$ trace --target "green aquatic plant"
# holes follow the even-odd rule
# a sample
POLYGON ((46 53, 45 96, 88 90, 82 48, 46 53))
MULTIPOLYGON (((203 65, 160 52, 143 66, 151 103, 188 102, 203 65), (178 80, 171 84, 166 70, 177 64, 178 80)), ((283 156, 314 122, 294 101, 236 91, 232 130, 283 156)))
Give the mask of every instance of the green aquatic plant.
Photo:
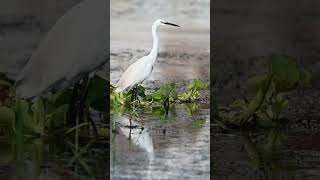
POLYGON ((288 107, 288 101, 287 96, 293 91, 299 88, 299 87, 308 85, 311 80, 311 74, 307 71, 296 64, 290 57, 277 55, 278 56, 272 56, 269 72, 251 78, 248 82, 248 97, 234 101, 229 107, 218 107, 218 109, 214 115, 216 119, 227 125, 240 126, 252 123, 263 126, 269 126, 284 118, 281 115, 284 110, 288 107))
POLYGON ((121 106, 128 106, 132 104, 132 97, 134 92, 136 93, 136 97, 139 101, 145 98, 146 97, 145 93, 145 89, 143 86, 139 85, 136 87, 135 92, 133 89, 127 92, 123 92, 119 93, 114 92, 114 87, 110 85, 110 100, 111 108, 121 106))
POLYGON ((107 110, 107 98, 109 94, 108 91, 110 83, 104 79, 98 76, 95 76, 92 80, 91 78, 88 88, 88 94, 86 100, 86 102, 87 106, 92 108, 100 112, 106 112, 107 110))
POLYGON ((173 83, 170 84, 162 86, 152 94, 152 100, 156 102, 161 102, 163 105, 166 111, 166 113, 168 112, 170 104, 175 102, 176 101, 178 96, 176 88, 176 85, 173 83))
POLYGON ((271 128, 263 129, 263 131, 259 133, 254 133, 247 130, 243 130, 240 140, 244 147, 252 164, 256 168, 258 168, 264 172, 266 179, 272 179, 272 173, 280 167, 276 165, 281 156, 281 150, 284 144, 287 139, 287 135, 283 129, 283 127, 281 124, 277 124, 277 125, 271 128))
POLYGON ((187 91, 180 95, 179 95, 178 99, 183 102, 192 102, 198 100, 201 96, 201 90, 204 90, 208 88, 208 84, 206 83, 202 80, 194 80, 192 84, 188 85, 187 90, 187 91))
MULTIPOLYGON (((60 131, 66 127, 66 122, 69 105, 71 101, 72 93, 70 89, 58 91, 54 93, 50 93, 43 98, 39 98, 33 102, 21 99, 15 97, 15 91, 13 83, 1 79, 0 84, 1 90, 6 89, 6 99, 1 99, 0 110, 0 123, 6 123, 12 128, 12 132, 16 133, 19 131, 23 131, 22 133, 29 136, 43 136, 52 133, 56 130, 60 131), (17 126, 22 127, 18 130, 17 126)), ((105 90, 108 88, 109 82, 96 76, 91 81, 88 87, 88 95, 85 104, 86 104, 84 112, 84 120, 88 121, 90 115, 88 107, 92 108, 100 112, 106 112, 107 108, 106 99, 108 92, 105 90)), ((5 92, 1 91, 0 94, 5 92)))
POLYGON ((115 89, 110 84, 110 112, 113 113, 121 113, 119 114, 128 113, 132 117, 138 117, 144 109, 150 109, 153 116, 163 121, 168 119, 169 110, 173 110, 176 102, 185 103, 191 103, 197 101, 201 96, 201 90, 207 89, 208 85, 204 81, 200 80, 195 80, 188 86, 187 91, 178 96, 177 88, 175 83, 166 84, 160 87, 154 91, 147 94, 144 87, 140 85, 136 87, 135 92, 137 97, 137 101, 132 101, 133 89, 127 92, 117 93, 113 91, 115 89), (138 100, 138 104, 136 103, 138 100))
POLYGON ((204 119, 195 119, 194 121, 193 119, 192 126, 192 127, 197 128, 201 128, 205 126, 206 122, 206 120, 204 119))
POLYGON ((192 121, 192 127, 197 128, 201 128, 205 126, 206 120, 202 118, 199 117, 199 107, 200 105, 198 103, 194 102, 190 103, 186 103, 185 106, 189 116, 191 117, 192 121))

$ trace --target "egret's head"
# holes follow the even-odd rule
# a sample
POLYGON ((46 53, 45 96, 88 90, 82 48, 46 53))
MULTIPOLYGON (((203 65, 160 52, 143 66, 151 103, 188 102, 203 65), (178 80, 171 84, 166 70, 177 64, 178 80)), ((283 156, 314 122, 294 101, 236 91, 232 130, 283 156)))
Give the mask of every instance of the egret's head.
POLYGON ((156 20, 154 24, 159 25, 166 25, 180 27, 179 25, 168 22, 162 19, 157 19, 159 20, 156 20))

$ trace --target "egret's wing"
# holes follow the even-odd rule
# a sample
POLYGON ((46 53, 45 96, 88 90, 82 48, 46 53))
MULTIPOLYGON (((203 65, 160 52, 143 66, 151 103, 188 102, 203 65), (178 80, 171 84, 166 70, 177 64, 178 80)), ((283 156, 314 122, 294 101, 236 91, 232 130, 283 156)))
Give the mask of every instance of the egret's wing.
POLYGON ((116 86, 116 92, 121 92, 128 89, 132 88, 135 85, 142 83, 149 75, 152 67, 150 63, 149 65, 147 62, 147 56, 144 57, 138 60, 134 63, 128 67, 128 68, 123 74, 118 82, 116 86))
POLYGON ((107 62, 108 52, 108 19, 108 2, 104 0, 84 0, 70 10, 61 18, 57 22, 49 32, 37 50, 32 56, 17 79, 17 97, 32 98, 44 94, 52 89, 62 85, 65 87, 71 84, 81 76, 89 73, 93 71, 98 67, 107 62))

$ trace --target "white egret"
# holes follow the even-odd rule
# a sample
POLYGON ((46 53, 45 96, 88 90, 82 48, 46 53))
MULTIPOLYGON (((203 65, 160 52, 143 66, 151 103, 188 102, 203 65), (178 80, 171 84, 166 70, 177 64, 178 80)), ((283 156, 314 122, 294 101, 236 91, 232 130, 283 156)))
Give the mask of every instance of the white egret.
POLYGON ((68 113, 68 119, 67 123, 71 126, 75 125, 75 119, 79 118, 81 123, 83 115, 87 93, 88 81, 88 75, 95 72, 106 63, 109 59, 109 0, 83 0, 63 15, 47 34, 37 50, 33 54, 19 75, 16 81, 16 97, 21 98, 35 100, 51 91, 65 89, 73 85, 83 79, 82 86, 82 91, 74 86, 68 113))
POLYGON ((130 90, 140 84, 147 79, 150 75, 153 69, 158 54, 159 40, 157 33, 157 27, 163 25, 169 25, 173 26, 180 27, 180 26, 166 21, 161 19, 158 19, 153 23, 152 28, 153 46, 151 52, 147 55, 139 59, 129 66, 125 72, 123 74, 118 82, 115 86, 116 87, 115 92, 119 93, 125 91, 130 90))
POLYGON ((29 99, 34 99, 54 90, 64 89, 71 86, 82 78, 93 72, 106 63, 109 58, 109 0, 84 0, 71 9, 62 16, 48 33, 38 48, 34 53, 19 75, 16 82, 16 93, 17 97, 29 99))

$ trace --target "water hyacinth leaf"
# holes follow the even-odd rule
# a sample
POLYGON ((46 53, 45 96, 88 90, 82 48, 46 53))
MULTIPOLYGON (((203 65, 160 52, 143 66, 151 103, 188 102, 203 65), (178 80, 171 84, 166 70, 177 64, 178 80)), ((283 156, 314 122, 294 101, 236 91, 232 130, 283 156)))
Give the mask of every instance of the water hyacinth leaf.
MULTIPOLYGON (((87 100, 90 105, 90 106, 94 104, 96 105, 99 104, 99 106, 93 106, 94 109, 98 107, 99 107, 100 110, 100 105, 106 103, 97 103, 97 101, 102 100, 100 101, 105 101, 105 100, 108 95, 107 89, 109 88, 108 85, 109 85, 108 81, 107 81, 103 79, 98 76, 95 76, 91 81, 88 88, 88 95, 87 100)), ((104 107, 106 110, 106 105, 104 107)))
POLYGON ((262 164, 263 163, 259 153, 257 149, 255 144, 252 141, 249 136, 245 135, 243 136, 241 136, 241 140, 244 145, 245 148, 247 152, 249 157, 253 163, 256 167, 260 167, 262 164))
POLYGON ((24 125, 31 125, 33 121, 32 120, 32 112, 30 111, 30 107, 28 102, 24 100, 17 100, 15 104, 15 110, 16 118, 13 125, 15 131, 16 130, 18 131, 16 132, 22 133, 22 129, 24 125))
POLYGON ((275 101, 272 105, 272 112, 277 115, 281 114, 279 113, 282 112, 286 107, 287 109, 288 104, 288 100, 283 97, 283 95, 279 94, 278 94, 275 99, 275 101))
POLYGON ((268 134, 267 141, 267 142, 264 146, 264 154, 267 160, 268 159, 273 159, 275 158, 274 154, 275 155, 276 150, 280 148, 283 144, 287 138, 286 134, 281 129, 277 128, 272 128, 268 134))
POLYGON ((187 111, 190 116, 193 117, 197 115, 199 108, 199 104, 195 103, 187 103, 186 106, 187 111))
POLYGON ((296 88, 297 87, 293 85, 287 81, 275 80, 275 87, 276 93, 286 93, 296 88))
POLYGON ((120 106, 120 105, 122 106, 128 103, 131 98, 131 93, 118 93, 112 92, 110 96, 110 101, 112 102, 111 105, 116 106, 120 106))
POLYGON ((166 112, 164 108, 162 107, 152 107, 152 116, 153 116, 161 120, 165 120, 166 114, 166 112))
POLYGON ((292 85, 298 82, 300 78, 300 71, 297 65, 293 60, 286 56, 282 56, 278 55, 272 57, 272 62, 271 64, 272 72, 275 76, 275 78, 281 80, 289 82, 292 85))
POLYGON ((56 107, 66 104, 69 104, 71 100, 72 94, 71 90, 63 90, 65 91, 61 91, 55 94, 53 100, 52 104, 53 103, 56 107))
POLYGON ((8 163, 10 163, 15 159, 14 152, 12 149, 12 148, 9 142, 1 142, 0 145, 0 165, 2 166, 6 166, 11 165, 8 163))
POLYGON ((8 124, 14 122, 15 118, 15 114, 13 110, 7 107, 0 107, 0 123, 3 123, 8 124))
POLYGON ((230 106, 232 108, 239 108, 243 109, 243 108, 247 107, 247 102, 246 104, 245 100, 241 99, 238 99, 234 101, 230 106))
POLYGON ((306 85, 309 84, 310 84, 312 77, 311 73, 303 69, 300 71, 300 79, 301 83, 306 85))
POLYGON ((192 127, 197 128, 201 128, 205 126, 206 120, 204 119, 197 119, 199 120, 194 120, 192 123, 192 127))
POLYGON ((162 86, 155 92, 154 92, 153 96, 153 100, 156 101, 163 101, 167 99, 172 98, 172 100, 175 100, 177 97, 176 85, 173 83, 171 83, 171 84, 163 86, 162 86))
POLYGON ((138 96, 143 97, 147 96, 145 94, 145 88, 143 86, 139 85, 139 87, 138 85, 136 91, 138 96))
POLYGON ((31 105, 31 109, 33 113, 33 118, 37 123, 41 123, 45 118, 45 111, 44 104, 42 99, 37 100, 34 104, 31 105))
POLYGON ((195 101, 200 98, 201 95, 200 90, 203 90, 208 88, 208 84, 206 83, 202 80, 194 80, 192 84, 189 85, 187 91, 184 93, 178 96, 179 100, 183 102, 190 102, 195 101))
POLYGON ((12 85, 10 82, 3 80, 0 79, 0 86, 3 87, 10 88, 12 85))
POLYGON ((266 87, 261 88, 258 92, 256 96, 251 100, 249 104, 239 116, 238 118, 241 123, 243 123, 247 122, 252 115, 258 110, 264 101, 267 93, 269 90, 273 77, 274 76, 268 76, 267 82, 265 86, 266 87))
POLYGON ((67 116, 68 109, 69 105, 65 105, 67 104, 63 105, 62 105, 56 108, 54 112, 52 114, 51 122, 51 126, 56 127, 63 126, 64 122, 65 123, 67 116))
POLYGON ((195 89, 200 90, 207 89, 208 88, 208 84, 206 83, 202 80, 196 79, 198 80, 194 80, 193 85, 195 89))
POLYGON ((271 75, 268 74, 261 74, 263 75, 258 75, 248 80, 248 91, 251 93, 257 93, 260 88, 264 86, 267 81, 269 76, 271 75))
POLYGON ((32 118, 27 122, 24 123, 26 123, 25 125, 29 128, 35 133, 39 134, 43 134, 44 126, 46 119, 46 115, 43 101, 44 100, 40 99, 33 104, 31 106, 32 113, 31 114, 32 118))
POLYGON ((91 108, 92 108, 100 112, 105 112, 107 111, 107 107, 106 100, 104 99, 98 99, 100 100, 93 101, 91 104, 91 108))

